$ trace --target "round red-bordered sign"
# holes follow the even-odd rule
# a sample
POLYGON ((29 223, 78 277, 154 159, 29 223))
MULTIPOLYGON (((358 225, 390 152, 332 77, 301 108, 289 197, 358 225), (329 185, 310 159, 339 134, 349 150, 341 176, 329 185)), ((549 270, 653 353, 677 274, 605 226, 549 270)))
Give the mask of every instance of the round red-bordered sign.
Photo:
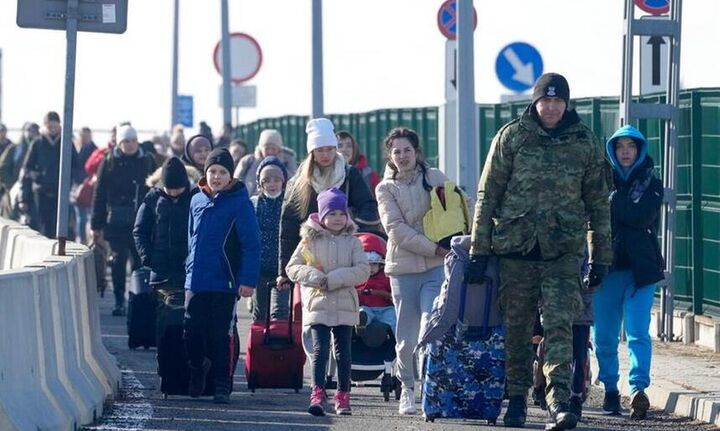
POLYGON ((634 0, 635 5, 645 12, 655 15, 659 15, 664 14, 669 12, 670 7, 669 0, 634 0))
MULTIPOLYGON (((457 22, 457 17, 456 0, 446 0, 440 7, 437 14, 437 24, 440 31, 445 37, 451 40, 456 40, 457 22)), ((476 29, 477 25, 477 13, 474 7, 473 9, 473 28, 476 29)))
MULTIPOLYGON (((263 55, 259 44, 253 37, 245 33, 239 32, 234 32, 229 35, 230 41, 231 57, 231 81, 235 84, 240 84, 253 78, 259 71, 262 64, 263 55)), ((222 66, 221 62, 222 46, 222 40, 220 40, 215 47, 213 54, 213 60, 216 71, 222 76, 222 66)))

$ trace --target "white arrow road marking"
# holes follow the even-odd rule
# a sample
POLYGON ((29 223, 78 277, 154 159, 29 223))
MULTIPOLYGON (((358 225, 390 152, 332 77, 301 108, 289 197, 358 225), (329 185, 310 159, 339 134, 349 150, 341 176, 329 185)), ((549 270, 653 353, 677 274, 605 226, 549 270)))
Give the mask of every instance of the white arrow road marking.
POLYGON ((530 86, 534 85, 535 81, 534 67, 532 62, 524 63, 522 61, 517 54, 512 48, 508 47, 503 52, 504 57, 511 65, 515 71, 512 79, 530 86))

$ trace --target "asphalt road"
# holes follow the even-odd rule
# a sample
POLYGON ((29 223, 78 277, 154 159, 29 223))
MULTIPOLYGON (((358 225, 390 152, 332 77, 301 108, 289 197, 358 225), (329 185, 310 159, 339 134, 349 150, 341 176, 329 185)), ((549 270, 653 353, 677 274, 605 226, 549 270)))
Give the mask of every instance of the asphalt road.
MULTIPOLYGON (((241 358, 235 378, 235 388, 229 405, 216 406, 210 398, 192 399, 185 397, 171 397, 165 400, 159 389, 159 379, 156 373, 155 349, 130 351, 127 347, 125 317, 111 317, 111 294, 100 300, 100 306, 103 340, 109 351, 116 356, 123 371, 123 390, 99 421, 84 430, 144 430, 151 431, 184 430, 190 431, 223 430, 359 430, 490 430, 498 428, 479 421, 438 420, 434 423, 424 423, 422 416, 402 416, 397 413, 397 401, 384 402, 378 388, 358 387, 352 389, 353 416, 336 416, 331 414, 321 418, 313 417, 306 412, 308 402, 310 367, 306 362, 305 375, 306 385, 298 395, 292 390, 257 390, 255 394, 248 391, 242 366, 245 338, 249 325, 249 315, 244 310, 239 317, 239 329, 241 336, 241 358)), ((714 426, 668 415, 661 411, 651 411, 648 420, 641 422, 631 422, 626 417, 608 417, 599 414, 603 391, 595 386, 586 405, 586 414, 578 429, 593 430, 716 430, 714 426)), ((547 414, 535 407, 530 407, 527 429, 543 429, 547 414)), ((497 421, 502 425, 502 415, 497 421)))

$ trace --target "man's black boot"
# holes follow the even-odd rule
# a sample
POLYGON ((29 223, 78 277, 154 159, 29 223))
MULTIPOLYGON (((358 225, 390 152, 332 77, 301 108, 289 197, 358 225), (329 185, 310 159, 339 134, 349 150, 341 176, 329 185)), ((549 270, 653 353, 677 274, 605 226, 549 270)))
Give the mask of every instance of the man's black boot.
POLYGON ((548 412, 553 422, 546 425, 545 429, 552 431, 561 431, 573 429, 577 426, 577 416, 569 411, 567 403, 558 402, 554 402, 548 405, 548 412))
POLYGON ((527 412, 527 399, 526 395, 515 395, 513 396, 509 396, 509 403, 505 414, 503 418, 504 427, 524 427, 526 422, 527 412))
POLYGON ((569 401, 568 411, 576 416, 577 420, 580 421, 582 417, 583 400, 581 396, 572 395, 569 401))
POLYGON ((207 374, 211 366, 211 362, 208 358, 204 358, 203 363, 201 367, 196 367, 188 362, 188 364, 190 371, 190 376, 188 388, 188 395, 194 398, 200 397, 204 393, 207 374))

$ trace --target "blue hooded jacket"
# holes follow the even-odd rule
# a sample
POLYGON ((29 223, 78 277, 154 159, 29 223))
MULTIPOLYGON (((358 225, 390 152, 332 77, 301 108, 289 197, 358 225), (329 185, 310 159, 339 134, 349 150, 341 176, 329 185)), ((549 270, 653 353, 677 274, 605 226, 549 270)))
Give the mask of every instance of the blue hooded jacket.
POLYGON ((648 146, 647 141, 640 131, 630 125, 625 125, 615 132, 606 143, 606 152, 611 162, 614 171, 623 181, 627 181, 635 170, 644 162, 647 156, 648 146), (625 172, 620 165, 616 157, 615 150, 615 142, 621 137, 626 137, 634 139, 638 144, 638 154, 636 159, 632 166, 625 172))
POLYGON ((648 143, 644 136, 634 127, 626 125, 615 132, 607 142, 606 150, 614 171, 615 190, 611 195, 611 220, 614 258, 611 271, 632 270, 636 288, 652 285, 664 277, 664 262, 657 240, 656 227, 663 199, 663 185, 653 174, 654 162, 648 154, 648 143), (637 144, 638 153, 635 162, 625 171, 620 165, 615 154, 615 141, 622 137, 632 138, 637 144))
POLYGON ((226 292, 236 294, 240 285, 256 287, 259 277, 260 249, 259 228, 247 190, 242 182, 237 182, 229 188, 212 196, 204 178, 199 181, 200 191, 192 197, 188 226, 188 242, 189 252, 186 262, 186 277, 185 288, 194 292, 226 292))

